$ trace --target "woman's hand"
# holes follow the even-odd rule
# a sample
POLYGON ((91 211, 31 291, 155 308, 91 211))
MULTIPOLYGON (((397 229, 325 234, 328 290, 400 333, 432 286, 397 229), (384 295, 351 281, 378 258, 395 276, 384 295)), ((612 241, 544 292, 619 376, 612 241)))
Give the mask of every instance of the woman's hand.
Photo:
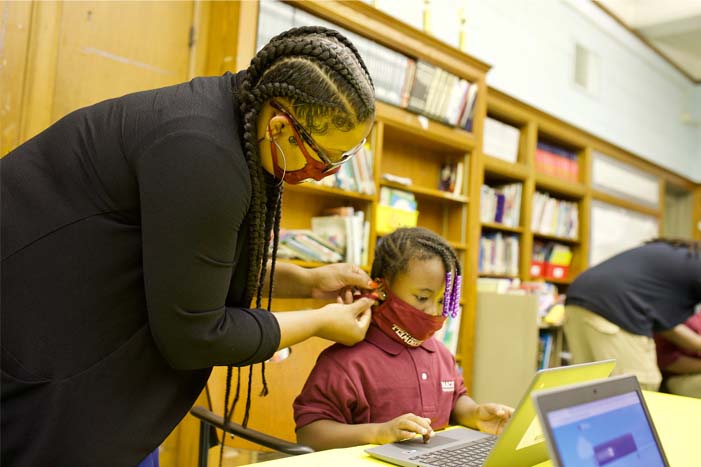
POLYGON ((387 422, 377 425, 377 430, 373 444, 384 444, 409 439, 422 434, 426 440, 434 435, 430 419, 418 416, 411 413, 407 413, 387 422))
POLYGON ((369 276, 358 266, 347 263, 336 263, 322 266, 309 270, 310 276, 309 276, 312 298, 331 300, 335 300, 339 303, 352 303, 354 290, 361 289, 365 290, 375 288, 369 276))
POLYGON ((492 434, 500 435, 513 413, 514 409, 504 405, 493 403, 479 404, 475 409, 474 416, 475 425, 480 431, 492 434))
POLYGON ((330 304, 325 306, 320 309, 323 313, 324 322, 318 335, 323 338, 328 339, 349 346, 353 345, 364 339, 371 320, 371 307, 376 302, 367 298, 363 298, 349 304, 330 304))

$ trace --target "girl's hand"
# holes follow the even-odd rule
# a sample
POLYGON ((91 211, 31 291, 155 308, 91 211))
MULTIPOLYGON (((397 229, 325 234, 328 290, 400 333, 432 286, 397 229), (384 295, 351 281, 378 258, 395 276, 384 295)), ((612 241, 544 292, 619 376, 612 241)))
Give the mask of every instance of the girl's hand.
POLYGON ((353 299, 353 291, 359 289, 370 289, 374 288, 370 277, 358 266, 347 263, 339 263, 321 266, 310 270, 310 285, 312 298, 332 300, 336 300, 339 303, 352 303, 353 299))
POLYGON ((407 413, 387 422, 377 425, 377 432, 373 444, 384 444, 409 439, 419 435, 423 435, 425 440, 435 435, 430 425, 431 420, 427 418, 417 416, 411 413, 407 413))
POLYGON ((480 431, 497 435, 501 434, 506 424, 514 412, 513 408, 504 405, 492 403, 488 403, 486 404, 481 404, 476 408, 474 416, 475 424, 480 431))
POLYGON ((367 298, 363 298, 349 304, 330 304, 321 308, 324 320, 318 336, 327 339, 349 346, 351 346, 363 340, 371 321, 371 307, 376 302, 367 298))

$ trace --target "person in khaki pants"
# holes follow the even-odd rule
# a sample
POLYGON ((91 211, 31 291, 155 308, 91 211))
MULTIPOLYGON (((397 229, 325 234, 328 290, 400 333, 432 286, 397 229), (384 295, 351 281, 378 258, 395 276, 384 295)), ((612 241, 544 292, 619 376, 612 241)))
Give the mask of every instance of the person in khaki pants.
POLYGON ((585 271, 576 278, 567 291, 565 333, 574 363, 578 363, 613 358, 617 361, 615 374, 635 374, 644 389, 657 390, 662 379, 657 363, 653 334, 658 333, 682 348, 692 351, 700 351, 698 340, 690 336, 683 324, 693 313, 696 305, 701 301, 701 242, 667 239, 655 239, 643 245, 623 252, 585 271))

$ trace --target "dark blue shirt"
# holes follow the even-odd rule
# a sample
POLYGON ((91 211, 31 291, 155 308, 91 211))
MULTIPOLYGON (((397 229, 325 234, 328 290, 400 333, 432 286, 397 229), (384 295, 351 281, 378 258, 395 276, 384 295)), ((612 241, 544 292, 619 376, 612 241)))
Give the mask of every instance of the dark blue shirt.
POLYGON ((651 336, 656 332, 670 329, 685 321, 693 314, 695 305, 701 301, 701 259, 686 249, 660 242, 647 244, 621 253, 581 273, 568 288, 566 304, 581 306, 601 316, 633 334, 651 336))

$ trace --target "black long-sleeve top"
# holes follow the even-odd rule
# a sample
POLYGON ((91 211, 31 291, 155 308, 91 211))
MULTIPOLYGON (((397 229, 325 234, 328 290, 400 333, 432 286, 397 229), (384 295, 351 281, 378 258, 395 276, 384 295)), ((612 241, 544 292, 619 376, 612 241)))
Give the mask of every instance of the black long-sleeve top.
POLYGON ((580 306, 601 316, 631 333, 639 335, 652 336, 654 332, 668 330, 685 321, 693 314, 695 306, 701 301, 701 259, 684 248, 675 247, 665 243, 650 243, 618 254, 580 274, 567 290, 566 304, 580 306))
POLYGON ((239 110, 236 94, 243 72, 128 95, 74 111, 0 160, 1 189, 2 359, 2 466, 134 466, 159 445, 189 409, 207 381, 212 365, 244 365, 269 359, 279 344, 280 330, 272 313, 242 307, 248 266, 246 218, 251 196, 249 173, 241 147, 239 110))

